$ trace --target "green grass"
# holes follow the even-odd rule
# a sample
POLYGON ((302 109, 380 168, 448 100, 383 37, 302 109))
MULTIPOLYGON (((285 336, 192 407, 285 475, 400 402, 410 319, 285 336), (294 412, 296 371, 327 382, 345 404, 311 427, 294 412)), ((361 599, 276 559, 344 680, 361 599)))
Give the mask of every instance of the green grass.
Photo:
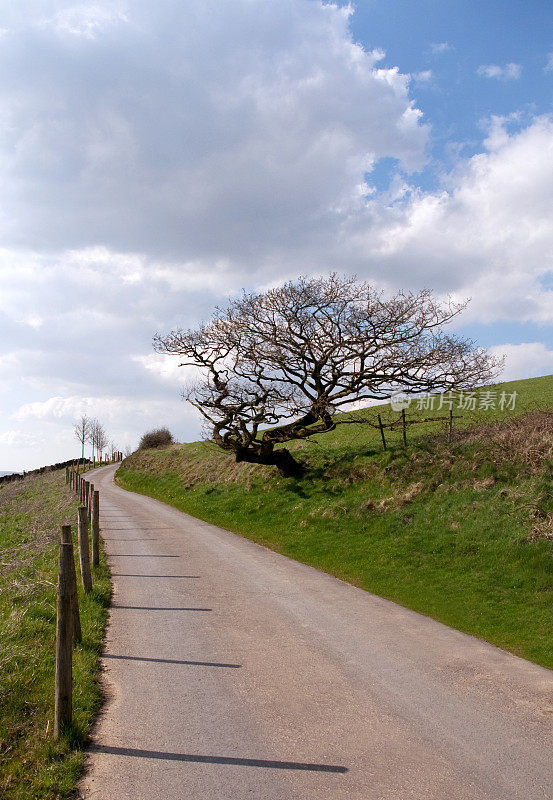
MULTIPOLYGON (((294 451, 309 467, 308 475, 300 479, 282 479, 273 469, 235 463, 231 457, 208 442, 174 446, 166 450, 139 452, 124 461, 116 476, 120 485, 153 496, 193 515, 236 532, 277 551, 486 640, 547 667, 553 668, 553 505, 553 416, 538 413, 553 410, 553 376, 501 385, 496 391, 518 392, 516 412, 486 411, 461 412, 453 442, 448 443, 443 422, 410 426, 408 448, 402 447, 400 430, 388 436, 390 448, 384 453, 378 431, 365 424, 342 426, 310 443, 297 444, 294 451)), ((385 421, 398 417, 387 406, 352 412, 349 416, 375 419, 379 412, 385 421)), ((442 415, 445 411, 421 412, 410 408, 409 417, 442 415)))
POLYGON ((65 486, 63 470, 2 485, 0 489, 0 633, 2 644, 0 659, 0 797, 4 800, 60 800, 72 797, 81 774, 84 757, 82 746, 101 703, 101 692, 98 684, 99 656, 102 645, 111 591, 109 573, 102 553, 102 564, 94 571, 94 591, 86 597, 79 586, 79 600, 84 640, 74 650, 74 723, 57 742, 52 738, 54 694, 57 562, 60 525, 75 523, 77 504, 74 494, 65 486))

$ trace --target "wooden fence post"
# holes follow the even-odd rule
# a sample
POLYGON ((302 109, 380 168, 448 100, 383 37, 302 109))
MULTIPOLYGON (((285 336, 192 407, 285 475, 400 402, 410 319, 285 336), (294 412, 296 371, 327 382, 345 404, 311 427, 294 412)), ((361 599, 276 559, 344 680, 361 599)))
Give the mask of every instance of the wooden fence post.
POLYGON ((99 491, 95 489, 92 493, 92 503, 91 526, 92 550, 92 562, 93 566, 99 566, 99 533, 100 529, 99 522, 99 491))
POLYGON ((407 446, 406 427, 406 420, 405 409, 402 409, 402 424, 403 440, 404 446, 407 446))
POLYGON ((384 429, 381 418, 380 414, 378 414, 378 421, 384 450, 387 450, 387 446, 385 438, 384 429))
POLYGON ((73 630, 74 641, 80 641, 82 638, 82 634, 78 601, 76 571, 72 535, 70 525, 65 525, 61 527, 61 543, 69 546, 71 551, 71 573, 70 577, 71 585, 72 608, 73 630))
POLYGON ((449 411, 448 432, 448 442, 451 442, 452 438, 453 418, 453 410, 451 407, 449 411))
POLYGON ((55 689, 54 728, 54 736, 58 738, 67 724, 72 721, 72 666, 73 628, 71 590, 71 568, 72 548, 63 542, 60 546, 59 561, 59 570, 57 596, 55 689))
POLYGON ((84 589, 88 594, 92 589, 92 579, 90 565, 89 545, 88 534, 88 522, 87 509, 83 506, 78 507, 78 532, 79 552, 81 575, 84 589))
POLYGON ((90 485, 89 480, 85 481, 85 492, 84 503, 83 503, 87 509, 87 514, 90 518, 89 510, 88 512, 89 507, 89 503, 90 485))
POLYGON ((88 516, 91 521, 92 519, 93 496, 94 492, 94 486, 91 482, 89 485, 88 502, 87 506, 88 516))

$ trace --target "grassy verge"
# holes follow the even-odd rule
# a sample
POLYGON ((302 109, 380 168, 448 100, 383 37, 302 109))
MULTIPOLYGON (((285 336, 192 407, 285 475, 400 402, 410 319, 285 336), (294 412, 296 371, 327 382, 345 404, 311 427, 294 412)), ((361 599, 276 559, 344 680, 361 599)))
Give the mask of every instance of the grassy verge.
MULTIPOLYGON (((234 463, 232 458, 208 443, 181 444, 165 450, 139 452, 124 461, 117 474, 118 483, 126 488, 156 497, 193 515, 236 532, 280 552, 486 640, 547 667, 553 668, 553 415, 535 409, 553 407, 553 381, 551 377, 504 386, 520 395, 516 413, 467 413, 450 444, 436 424, 411 426, 407 449, 399 444, 400 433, 394 432, 388 452, 381 449, 378 432, 366 426, 349 425, 298 448, 310 471, 303 479, 282 479, 272 469, 234 463)), ((388 407, 354 413, 361 415, 392 414, 388 407)))
POLYGON ((59 800, 73 796, 85 756, 81 749, 100 704, 101 696, 97 676, 111 590, 108 570, 103 557, 100 568, 95 571, 93 592, 86 597, 79 586, 83 640, 74 651, 74 724, 58 742, 52 740, 54 689, 57 561, 60 524, 75 524, 77 505, 74 494, 65 486, 63 470, 0 486, 0 633, 2 644, 0 660, 0 795, 3 800, 59 800))

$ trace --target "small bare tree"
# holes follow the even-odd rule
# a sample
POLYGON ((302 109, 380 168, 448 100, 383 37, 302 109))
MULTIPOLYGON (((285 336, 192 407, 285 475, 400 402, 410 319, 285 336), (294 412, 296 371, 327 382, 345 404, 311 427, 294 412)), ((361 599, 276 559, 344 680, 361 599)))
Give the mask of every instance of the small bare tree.
POLYGON ((92 446, 92 459, 95 460, 95 452, 100 458, 103 451, 108 445, 108 438, 104 426, 96 419, 91 419, 89 426, 89 435, 88 439, 92 446))
POLYGON ((101 460, 103 452, 108 446, 109 440, 106 432, 102 424, 98 424, 95 434, 97 453, 98 451, 101 460))
POLYGON ((96 451, 95 440, 95 431, 96 427, 99 423, 95 417, 94 419, 89 420, 88 436, 87 439, 92 448, 91 459, 95 463, 95 455, 96 451))
POLYGON ((81 459, 84 461, 84 452, 85 444, 88 440, 90 431, 90 421, 86 415, 82 415, 79 420, 75 423, 74 428, 74 434, 77 439, 81 443, 82 447, 81 459))
POLYGON ((288 450, 277 445, 328 431, 347 420, 334 417, 335 411, 358 399, 387 399, 393 389, 411 393, 434 392, 473 387, 489 381, 497 375, 502 363, 469 341, 444 333, 443 326, 464 310, 466 304, 440 303, 426 290, 416 293, 399 293, 389 299, 364 282, 334 274, 327 278, 301 279, 262 293, 247 293, 216 312, 211 322, 191 331, 176 330, 153 338, 156 351, 177 354, 184 359, 181 366, 194 365, 204 376, 183 394, 201 413, 209 425, 212 439, 222 448, 234 452, 237 461, 274 465, 283 476, 301 475, 304 470, 288 450))

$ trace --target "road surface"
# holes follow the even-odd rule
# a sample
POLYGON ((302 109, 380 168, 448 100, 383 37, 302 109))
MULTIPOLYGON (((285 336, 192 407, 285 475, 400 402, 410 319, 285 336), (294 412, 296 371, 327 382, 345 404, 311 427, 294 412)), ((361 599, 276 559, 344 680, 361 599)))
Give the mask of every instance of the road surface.
POLYGON ((89 477, 100 490, 102 532, 113 574, 114 594, 103 664, 107 701, 95 731, 81 790, 83 797, 100 800, 346 800, 550 800, 553 796, 553 673, 187 515, 157 501, 119 489, 111 482, 115 467, 105 467, 89 477))

